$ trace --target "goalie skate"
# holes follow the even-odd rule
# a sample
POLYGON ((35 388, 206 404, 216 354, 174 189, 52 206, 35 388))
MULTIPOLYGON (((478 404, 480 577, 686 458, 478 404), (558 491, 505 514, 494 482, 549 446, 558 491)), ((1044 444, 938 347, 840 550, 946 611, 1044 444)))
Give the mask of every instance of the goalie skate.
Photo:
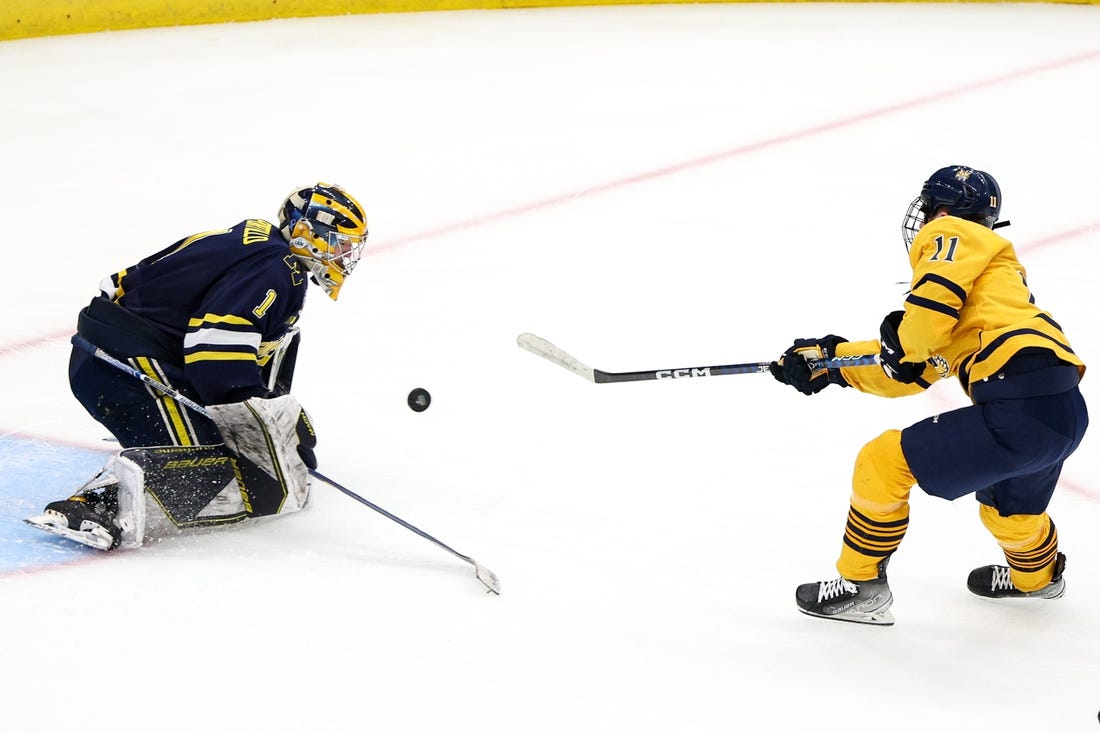
POLYGON ((121 538, 121 531, 107 518, 91 509, 85 502, 77 499, 50 503, 43 514, 27 518, 25 522, 39 529, 99 550, 106 551, 117 547, 121 538))

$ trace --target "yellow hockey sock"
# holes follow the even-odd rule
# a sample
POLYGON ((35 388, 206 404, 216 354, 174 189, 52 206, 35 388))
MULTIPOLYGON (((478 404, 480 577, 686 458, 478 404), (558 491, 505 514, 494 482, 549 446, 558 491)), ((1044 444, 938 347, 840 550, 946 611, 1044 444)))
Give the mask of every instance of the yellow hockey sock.
POLYGON ((1031 592, 1042 588, 1051 582, 1058 549, 1057 530, 1047 514, 1001 516, 995 508, 980 504, 980 515, 982 522, 993 535, 1002 549, 1010 570, 1010 576, 1014 585, 1021 591, 1031 592))
POLYGON ((900 431, 892 430, 884 433, 864 446, 857 457, 853 477, 853 488, 849 513, 840 556, 836 566, 842 577, 856 581, 877 578, 879 563, 898 548, 907 530, 909 513, 909 495, 915 479, 902 453, 900 431))

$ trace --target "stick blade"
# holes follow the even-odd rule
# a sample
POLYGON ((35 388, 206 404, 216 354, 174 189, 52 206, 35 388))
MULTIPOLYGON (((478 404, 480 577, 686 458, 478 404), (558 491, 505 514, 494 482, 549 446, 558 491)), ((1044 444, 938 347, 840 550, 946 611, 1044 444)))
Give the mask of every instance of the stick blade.
POLYGON ((574 357, 548 341, 536 335, 529 333, 522 333, 517 338, 517 342, 520 347, 566 369, 591 382, 596 382, 595 370, 579 361, 574 357))
POLYGON ((478 580, 487 587, 489 592, 500 595, 500 582, 496 575, 486 568, 478 563, 474 562, 475 569, 478 580))

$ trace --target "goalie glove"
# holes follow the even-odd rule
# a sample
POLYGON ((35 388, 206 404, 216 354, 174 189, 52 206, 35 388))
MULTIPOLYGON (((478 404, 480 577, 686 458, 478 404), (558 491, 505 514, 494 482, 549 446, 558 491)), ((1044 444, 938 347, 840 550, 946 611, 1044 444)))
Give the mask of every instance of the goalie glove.
POLYGON ((847 339, 832 334, 818 339, 797 339, 784 353, 778 361, 774 361, 769 364, 769 371, 780 382, 791 386, 806 395, 813 395, 822 390, 830 384, 837 384, 843 387, 849 387, 839 368, 812 370, 808 362, 834 358, 837 344, 848 342, 847 339))

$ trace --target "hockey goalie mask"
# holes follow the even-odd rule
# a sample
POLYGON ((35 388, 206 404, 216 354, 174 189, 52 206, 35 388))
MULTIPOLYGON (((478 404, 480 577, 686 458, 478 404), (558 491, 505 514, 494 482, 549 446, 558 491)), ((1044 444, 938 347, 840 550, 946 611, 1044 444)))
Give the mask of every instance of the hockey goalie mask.
POLYGON ((313 280, 323 288, 330 298, 336 300, 343 284, 360 259, 368 232, 366 218, 359 203, 339 187, 328 184, 319 183, 313 187, 297 191, 289 196, 280 211, 280 229, 289 242, 290 250, 309 271, 313 280))

